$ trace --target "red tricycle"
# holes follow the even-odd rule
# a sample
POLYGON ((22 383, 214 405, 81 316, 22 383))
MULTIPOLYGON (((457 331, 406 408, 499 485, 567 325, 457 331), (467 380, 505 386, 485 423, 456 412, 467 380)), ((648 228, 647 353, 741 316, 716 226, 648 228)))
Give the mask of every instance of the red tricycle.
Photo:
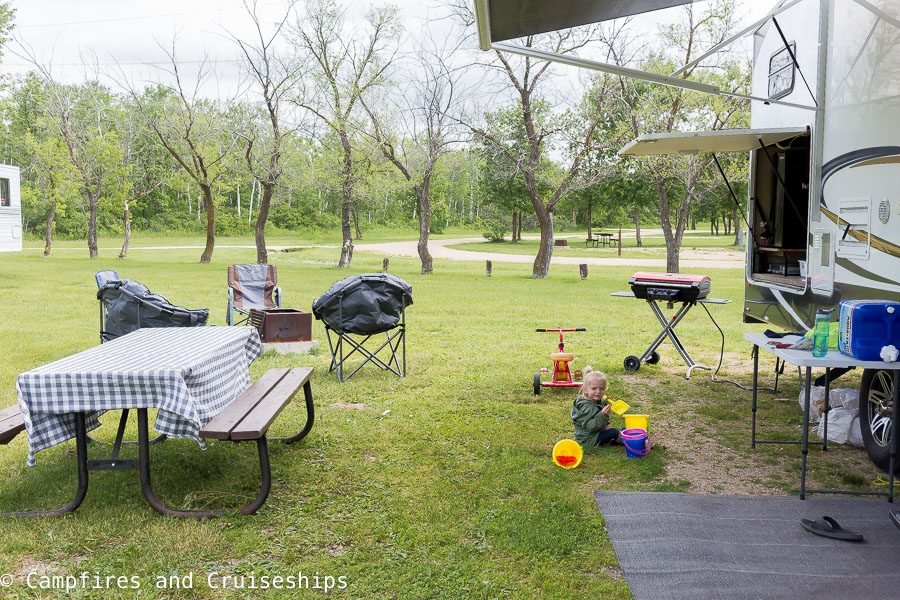
POLYGON ((551 369, 543 368, 534 374, 534 394, 539 396, 541 387, 582 387, 582 374, 581 370, 570 371, 569 364, 574 358, 574 354, 565 352, 563 337, 563 332, 573 332, 586 331, 586 328, 558 328, 554 329, 536 328, 536 332, 559 332, 558 352, 550 353, 550 359, 554 361, 552 380, 545 382, 541 381, 541 373, 550 373, 551 369))

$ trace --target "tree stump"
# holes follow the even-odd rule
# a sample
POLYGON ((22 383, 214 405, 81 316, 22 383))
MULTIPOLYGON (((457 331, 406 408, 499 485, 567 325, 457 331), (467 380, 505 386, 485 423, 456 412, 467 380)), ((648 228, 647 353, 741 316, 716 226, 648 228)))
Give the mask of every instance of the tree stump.
POLYGON ((579 268, 580 274, 582 280, 586 280, 588 276, 588 265, 586 264, 579 264, 579 268))
POLYGON ((388 258, 384 258, 383 261, 383 271, 386 272, 389 270, 389 260, 388 258))
POLYGON ((486 260, 486 273, 487 277, 491 277, 492 271, 492 261, 490 260, 486 260))

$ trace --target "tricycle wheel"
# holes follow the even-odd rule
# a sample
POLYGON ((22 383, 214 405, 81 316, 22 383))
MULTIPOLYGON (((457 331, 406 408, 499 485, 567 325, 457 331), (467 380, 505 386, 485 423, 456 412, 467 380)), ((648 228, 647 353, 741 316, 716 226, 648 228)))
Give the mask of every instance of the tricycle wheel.
POLYGON ((540 395, 541 386, 540 373, 536 372, 534 375, 534 379, 533 390, 535 395, 540 395))
POLYGON ((632 355, 627 357, 624 361, 624 367, 626 371, 637 371, 640 366, 640 359, 637 357, 632 355))
POLYGON ((647 364, 656 364, 660 361, 660 356, 658 352, 657 351, 653 351, 648 359, 646 360, 647 364))

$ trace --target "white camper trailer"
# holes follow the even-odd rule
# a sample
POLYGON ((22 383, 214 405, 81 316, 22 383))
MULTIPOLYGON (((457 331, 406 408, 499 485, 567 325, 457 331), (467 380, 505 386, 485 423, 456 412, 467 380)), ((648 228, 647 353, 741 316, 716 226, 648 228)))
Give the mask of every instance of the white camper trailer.
POLYGON ((22 231, 20 185, 20 173, 18 167, 4 165, 0 165, 0 251, 22 251, 22 231))
MULTIPOLYGON (((680 4, 690 0, 660 0, 625 3, 600 0, 541 2, 534 0, 476 0, 482 49, 493 48, 713 94, 728 94, 720 89, 702 89, 702 84, 675 79, 680 73, 741 36, 752 35, 754 58, 751 99, 751 130, 643 135, 620 151, 629 156, 750 151, 750 162, 744 320, 767 322, 794 331, 808 331, 818 308, 835 308, 842 299, 900 299, 900 35, 900 0, 782 0, 763 18, 668 77, 582 59, 537 52, 498 40, 579 25, 680 4), (527 16, 545 12, 555 15, 548 26, 527 16)), ((867 451, 875 464, 887 471, 892 433, 893 383, 886 371, 866 370, 862 378, 860 420, 867 451)))

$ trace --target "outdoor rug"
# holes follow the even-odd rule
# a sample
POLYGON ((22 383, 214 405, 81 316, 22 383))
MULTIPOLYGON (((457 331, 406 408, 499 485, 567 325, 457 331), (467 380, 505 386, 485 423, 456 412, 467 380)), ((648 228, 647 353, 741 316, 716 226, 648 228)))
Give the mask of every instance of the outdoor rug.
POLYGON ((900 530, 889 520, 890 511, 900 509, 897 503, 890 504, 885 499, 820 496, 794 497, 771 497, 595 491, 595 497, 627 583, 637 600, 772 599, 836 599, 895 600, 900 598, 900 530), (843 528, 864 534, 864 542, 839 541, 811 534, 801 527, 800 518, 819 519, 825 514, 836 519, 843 528))

